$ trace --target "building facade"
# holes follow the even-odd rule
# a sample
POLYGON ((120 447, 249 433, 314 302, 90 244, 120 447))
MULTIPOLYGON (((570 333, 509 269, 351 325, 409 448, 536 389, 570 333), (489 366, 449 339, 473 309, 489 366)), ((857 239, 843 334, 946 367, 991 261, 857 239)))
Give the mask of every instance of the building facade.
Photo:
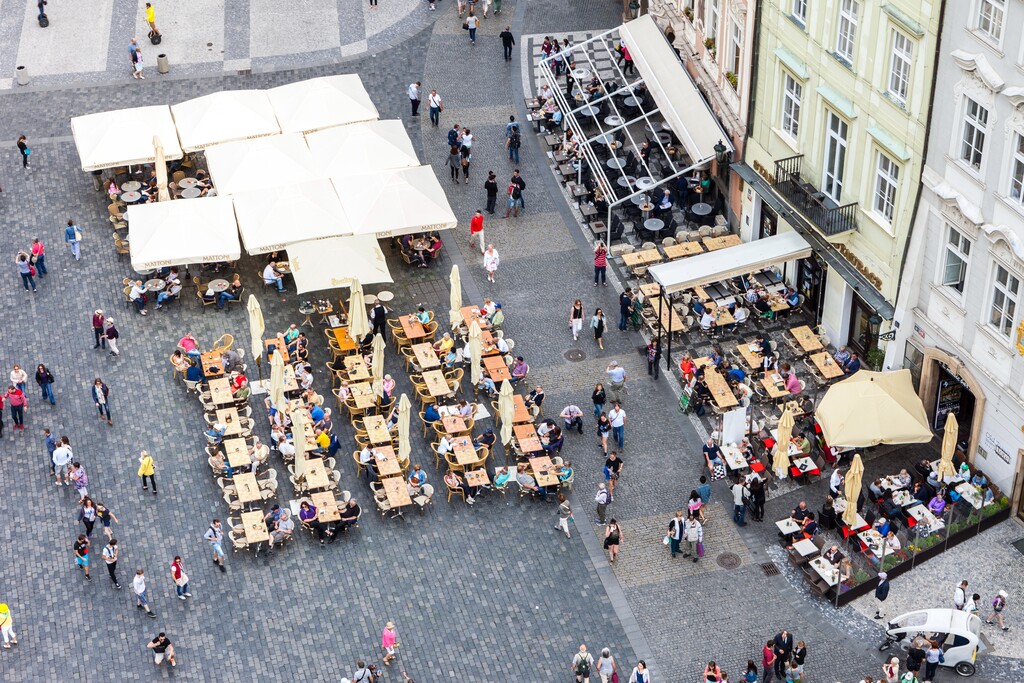
POLYGON ((1024 47, 1016 30, 1024 23, 1024 0, 968 0, 945 17, 926 167, 922 177, 922 194, 897 309, 900 326, 891 350, 892 365, 911 368, 933 427, 941 430, 948 412, 958 416, 962 453, 982 467, 1000 488, 1015 501, 1019 515, 1024 431, 1024 321, 1020 318, 1024 296, 1024 65, 1024 47))
POLYGON ((882 366, 883 351, 878 339, 890 330, 905 250, 914 214, 925 146, 942 1, 792 0, 773 0, 760 4, 755 65, 752 125, 737 172, 743 177, 741 234, 746 239, 757 239, 788 230, 801 231, 816 253, 787 269, 787 277, 804 297, 803 306, 815 317, 834 346, 848 346, 874 367, 882 366))
MULTIPOLYGON (((731 140, 737 158, 741 156, 746 135, 749 107, 750 88, 753 81, 752 62, 757 0, 649 0, 649 13, 673 40, 673 46, 680 55, 687 70, 731 140)), ((727 163, 718 164, 716 176, 725 199, 723 208, 732 225, 736 223, 741 212, 740 193, 741 179, 729 172, 727 163)))

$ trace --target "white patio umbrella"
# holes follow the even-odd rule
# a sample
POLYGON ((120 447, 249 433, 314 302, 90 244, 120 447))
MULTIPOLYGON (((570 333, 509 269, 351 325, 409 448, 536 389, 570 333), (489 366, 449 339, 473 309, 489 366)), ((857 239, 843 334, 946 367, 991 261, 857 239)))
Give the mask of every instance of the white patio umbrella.
POLYGON ((250 331, 252 356, 257 364, 260 380, 262 383, 262 374, 261 367, 263 352, 263 342, 262 337, 265 330, 265 323, 260 304, 254 295, 250 294, 247 301, 247 309, 250 331))
POLYGON ((482 372, 481 366, 482 350, 481 331, 477 320, 473 319, 469 327, 468 337, 471 359, 471 380, 474 388, 480 380, 482 372))
POLYGON ((265 91, 282 131, 306 133, 330 127, 377 119, 379 115, 359 76, 355 74, 339 74, 295 82, 273 88, 265 91))
POLYGON ((499 391, 498 407, 501 420, 500 436, 503 445, 507 446, 512 439, 513 433, 514 406, 513 391, 511 384, 508 380, 504 380, 499 391))
POLYGON ((159 137, 162 143, 165 159, 176 160, 183 157, 170 108, 166 105, 155 105, 91 114, 72 118, 70 124, 83 171, 89 171, 155 162, 154 136, 159 137))
POLYGON ((261 90, 226 90, 189 100, 170 106, 182 151, 190 152, 197 151, 216 144, 280 134, 281 130, 266 92, 261 90))
POLYGON ((297 479, 304 474, 306 460, 305 455, 307 445, 306 440, 308 424, 308 418, 304 408, 298 408, 292 415, 292 428, 293 444, 295 448, 294 471, 297 479))
POLYGON ((452 330, 460 326, 463 321, 461 309, 463 305, 462 300, 461 278, 459 269, 457 265, 453 265, 450 274, 450 309, 449 313, 450 319, 450 323, 452 330))
POLYGON ((393 283, 386 260, 377 240, 372 236, 346 236, 287 243, 286 247, 297 292, 303 293, 349 286, 354 279, 363 284, 393 283))
POLYGON ((358 279, 353 278, 351 282, 348 316, 349 320, 349 336, 357 343, 370 332, 370 327, 364 302, 362 287, 358 279))
POLYGON ((372 344, 373 352, 371 367, 371 372, 373 380, 373 389, 378 396, 382 396, 382 384, 384 373, 384 365, 385 343, 383 338, 379 333, 374 336, 372 344))
POLYGON ((158 201, 169 201, 170 197, 168 189, 167 169, 163 145, 159 136, 154 134, 153 141, 155 152, 155 168, 158 190, 158 201))
POLYGON ((360 123, 332 128, 306 135, 306 140, 317 170, 323 177, 340 178, 398 168, 412 168, 420 165, 404 122, 397 120, 386 120, 360 123))
POLYGON ((285 406, 284 389, 284 361, 281 353, 273 353, 271 356, 271 369, 270 378, 269 397, 271 404, 278 410, 283 412, 285 406))
POLYGON ((411 445, 409 437, 411 409, 410 402, 406 394, 404 393, 400 395, 399 403, 398 436, 399 442, 398 459, 403 461, 409 458, 411 451, 411 445))

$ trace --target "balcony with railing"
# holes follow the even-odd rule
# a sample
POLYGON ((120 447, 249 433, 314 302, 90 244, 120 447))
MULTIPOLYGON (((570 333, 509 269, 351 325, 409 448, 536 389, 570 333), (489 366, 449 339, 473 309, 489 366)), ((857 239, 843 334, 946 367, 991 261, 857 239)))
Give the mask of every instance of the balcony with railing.
POLYGON ((794 208, 804 215, 826 236, 833 236, 849 231, 858 229, 857 216, 858 206, 856 202, 840 206, 824 193, 802 177, 802 155, 775 160, 775 182, 773 186, 794 208))

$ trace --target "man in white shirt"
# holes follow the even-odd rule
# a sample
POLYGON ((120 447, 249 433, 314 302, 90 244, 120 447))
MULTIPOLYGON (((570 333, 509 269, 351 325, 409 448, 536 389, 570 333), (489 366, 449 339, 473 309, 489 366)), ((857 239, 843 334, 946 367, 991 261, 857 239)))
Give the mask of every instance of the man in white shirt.
POLYGON ((436 127, 439 125, 439 115, 443 108, 443 100, 436 90, 432 90, 428 97, 429 115, 432 125, 436 127))
POLYGON ((420 89, 421 83, 417 81, 408 85, 407 94, 410 100, 411 106, 411 115, 414 117, 418 116, 418 108, 420 104, 420 89))
POLYGON ((626 415, 620 406, 618 401, 613 401, 613 408, 609 411, 608 416, 611 423, 613 436, 618 446, 619 451, 624 451, 624 429, 626 422, 626 415))
POLYGON ((606 373, 609 379, 610 398, 616 401, 620 401, 620 392, 625 392, 625 383, 627 378, 625 369, 615 361, 612 361, 607 368, 606 373))
POLYGON ((583 424, 582 417, 583 413, 579 407, 575 405, 568 405, 563 410, 559 416, 563 418, 566 430, 576 428, 581 435, 583 432, 583 424))
POLYGON ((270 263, 264 268, 262 276, 265 284, 275 284, 278 292, 282 293, 285 291, 282 278, 281 273, 276 270, 274 263, 270 263))
POLYGON ((55 485, 70 485, 69 468, 73 458, 73 454, 70 445, 62 441, 61 445, 56 448, 51 456, 54 467, 55 485))
POLYGON ((278 444, 278 449, 284 459, 290 460, 295 457, 296 450, 294 445, 291 441, 283 440, 278 444))
POLYGON ((745 526, 745 509, 746 511, 745 498, 751 493, 741 478, 737 478, 731 489, 734 502, 734 511, 733 520, 740 526, 745 526))
POLYGON ((145 308, 146 303, 145 294, 145 289, 141 280, 136 280, 132 285, 129 294, 129 298, 135 303, 140 314, 144 315, 148 314, 145 308))

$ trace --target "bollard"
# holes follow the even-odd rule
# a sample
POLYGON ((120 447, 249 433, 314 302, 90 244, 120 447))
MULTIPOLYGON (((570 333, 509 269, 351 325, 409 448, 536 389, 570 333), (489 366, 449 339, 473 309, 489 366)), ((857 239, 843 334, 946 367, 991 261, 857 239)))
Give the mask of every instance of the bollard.
POLYGON ((28 85, 30 81, 29 70, 24 66, 16 66, 16 76, 18 85, 28 85))
POLYGON ((158 54, 157 59, 157 66, 159 74, 167 74, 169 71, 169 62, 166 54, 158 54))

